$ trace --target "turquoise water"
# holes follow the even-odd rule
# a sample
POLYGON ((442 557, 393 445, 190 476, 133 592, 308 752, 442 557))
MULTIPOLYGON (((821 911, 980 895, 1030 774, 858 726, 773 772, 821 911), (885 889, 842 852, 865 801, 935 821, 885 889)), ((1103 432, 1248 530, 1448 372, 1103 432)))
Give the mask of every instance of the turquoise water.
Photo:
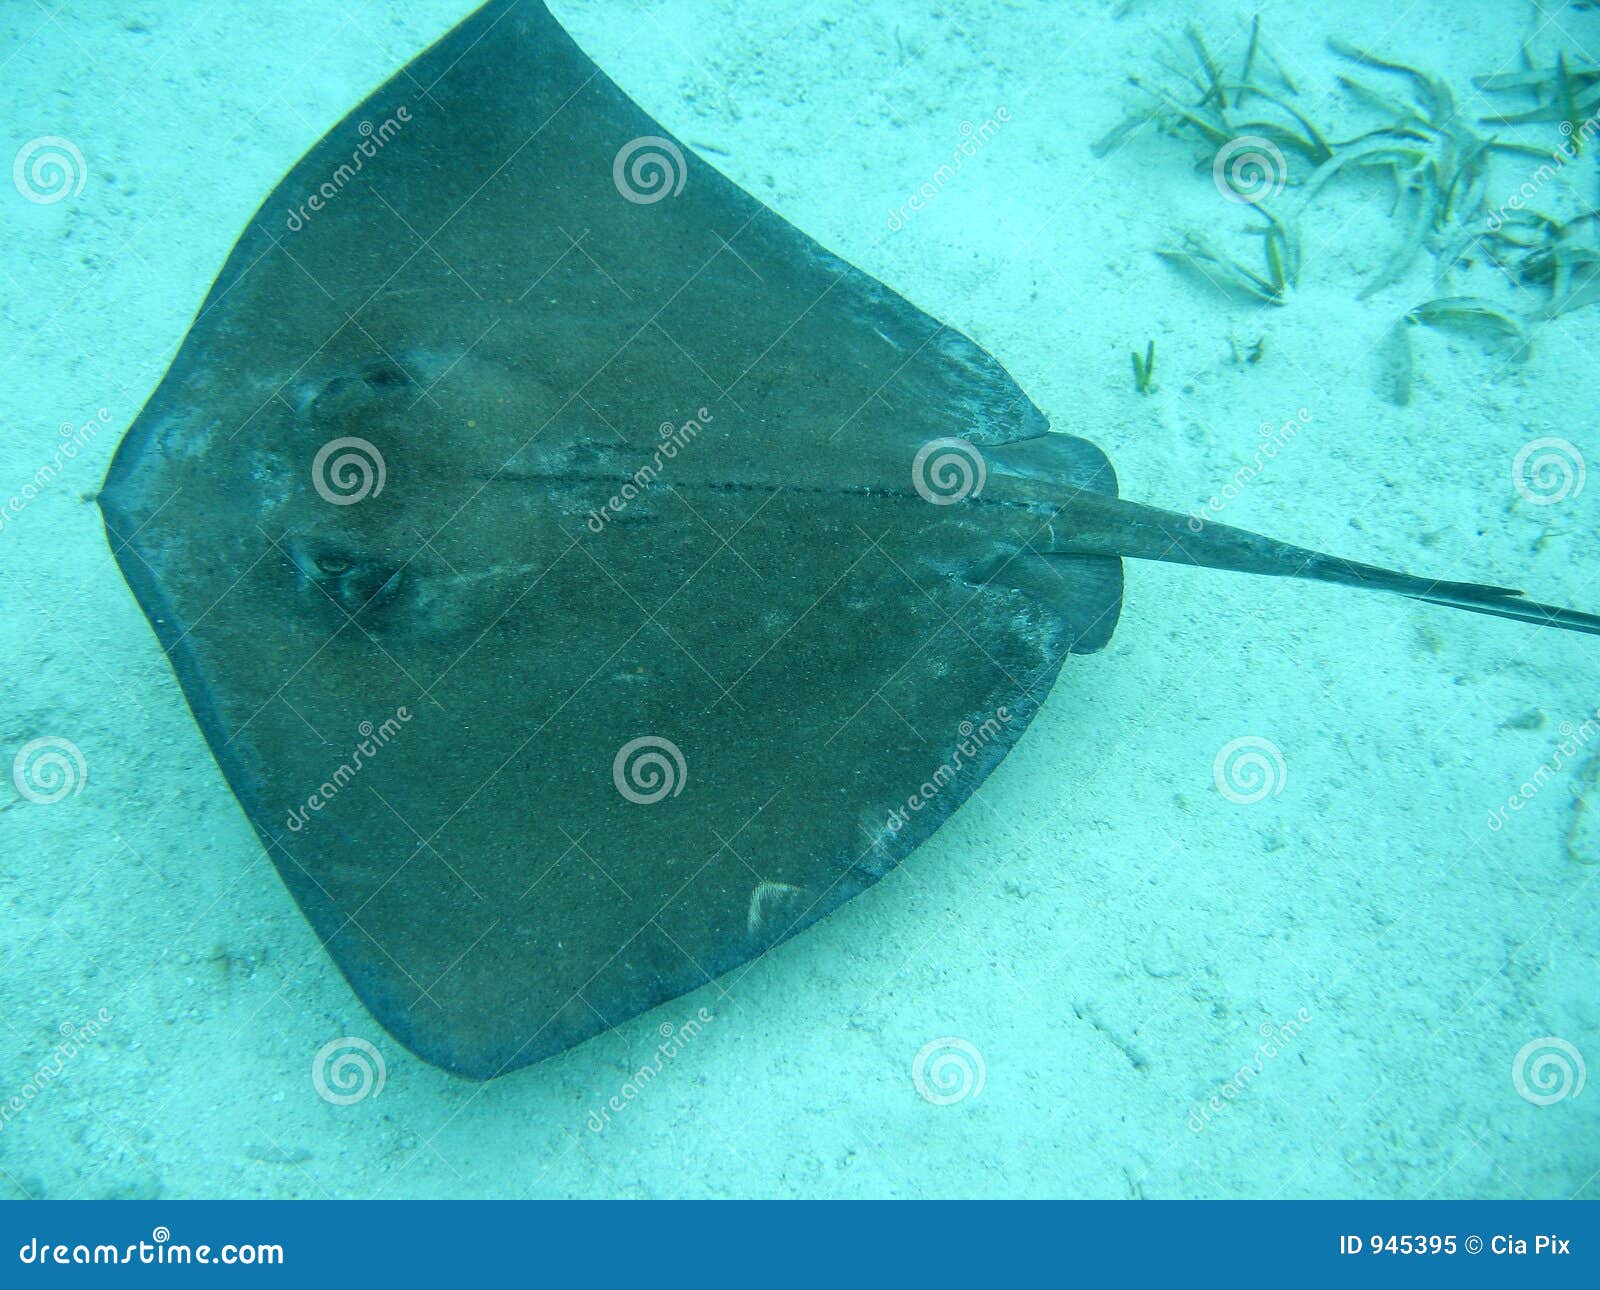
MULTIPOLYGON (((211 758, 144 618, 110 557, 93 497, 118 441, 163 373, 241 227, 292 164, 365 95, 472 9, 437 0, 407 6, 221 3, 205 9, 153 0, 134 9, 84 2, 0 12, 13 182, 0 196, 5 343, 0 483, 7 647, 0 881, 6 907, 0 1041, 0 1188, 24 1196, 1588 1196, 1600 1185, 1600 1098, 1580 1086, 1600 1047, 1595 645, 1587 638, 1324 586, 1130 562, 1121 627, 1108 649, 1074 663, 1016 749, 935 837, 876 887, 752 967, 536 1066, 478 1085, 426 1066, 375 1026, 293 906, 211 758), (330 1095, 328 1045, 349 1036, 351 1096, 330 1095)), ((1276 303, 1159 258, 1197 232, 1271 286, 1274 272, 1248 186, 1195 132, 1138 129, 1095 149, 1141 100, 1127 76, 1181 87, 1191 22, 1221 68, 1243 65, 1253 11, 1217 4, 952 3, 935 10, 616 2, 551 6, 584 49, 664 127, 798 227, 989 349, 1053 422, 1107 450, 1130 497, 1390 567, 1520 587, 1542 601, 1600 610, 1593 560, 1593 326, 1581 292, 1550 318, 1551 287, 1491 233, 1530 235, 1517 204, 1568 220, 1596 203, 1595 147, 1555 162, 1598 107, 1580 75, 1575 123, 1477 124, 1536 104, 1473 82, 1537 68, 1600 62, 1600 18, 1578 5, 1352 3, 1327 16, 1267 4, 1254 74, 1338 144, 1378 125, 1385 106, 1338 85, 1342 74, 1406 103, 1439 90, 1330 51, 1332 35, 1438 77, 1474 128, 1533 151, 1496 151, 1468 201, 1409 258, 1398 257, 1428 178, 1403 189, 1376 164, 1312 184, 1317 163, 1289 145, 1257 151, 1300 260, 1276 303), (1129 358, 1155 340, 1154 382, 1141 394, 1129 358)))

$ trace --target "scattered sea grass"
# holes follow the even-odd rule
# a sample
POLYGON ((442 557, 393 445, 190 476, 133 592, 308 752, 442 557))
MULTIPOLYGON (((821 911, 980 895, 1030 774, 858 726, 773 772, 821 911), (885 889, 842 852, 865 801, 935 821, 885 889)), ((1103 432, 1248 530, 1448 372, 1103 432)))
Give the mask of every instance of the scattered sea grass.
POLYGON ((1589 210, 1563 221, 1529 208, 1509 213, 1499 227, 1484 236, 1483 245, 1497 264, 1521 283, 1546 289, 1548 295, 1537 316, 1549 320, 1600 301, 1600 210, 1589 210))
POLYGON ((1354 78, 1341 75, 1337 79, 1339 85, 1357 101, 1403 125, 1413 122, 1417 128, 1428 124, 1424 117, 1414 108, 1354 78))
POLYGON ((1412 266, 1423 249, 1428 229, 1434 225, 1439 202, 1436 185, 1428 182, 1426 168, 1419 168, 1408 174, 1397 198, 1396 213, 1404 212, 1400 219, 1401 234, 1399 241, 1377 273, 1358 293, 1358 298, 1364 299, 1399 281, 1412 266))
POLYGON ((1268 227, 1261 231, 1264 238, 1264 251, 1268 264, 1269 276, 1281 294, 1298 283, 1301 266, 1301 245, 1296 224, 1278 219, 1264 204, 1258 203, 1250 208, 1268 223, 1268 227))
POLYGON ((1414 380, 1414 359, 1411 337, 1411 329, 1420 326, 1471 336, 1504 347, 1512 361, 1525 361, 1531 348, 1531 337, 1520 319, 1494 302, 1474 295, 1434 298, 1410 309, 1392 324, 1378 348, 1381 387, 1391 402, 1404 407, 1411 402, 1414 380))
MULTIPOLYGON (((1241 82, 1249 83, 1254 67, 1255 60, 1260 49, 1260 15, 1253 16, 1250 36, 1240 76, 1241 82)), ((1289 86, 1290 90, 1294 92, 1293 87, 1289 86)))
POLYGON ((1381 390, 1389 401, 1398 406, 1409 406, 1412 400, 1414 385, 1414 360, 1410 332, 1415 324, 1408 314, 1402 316, 1391 325, 1377 349, 1381 390))
POLYGON ((1286 303, 1284 292, 1279 285, 1217 249, 1200 234, 1189 233, 1180 247, 1163 249, 1156 253, 1179 267, 1192 271, 1203 280, 1223 293, 1279 305, 1286 303))
POLYGON ((1512 356, 1520 359, 1526 356, 1530 343, 1530 338, 1522 322, 1493 302, 1480 297, 1458 296, 1433 299, 1417 306, 1404 315, 1408 320, 1432 327, 1508 342, 1512 356))
POLYGON ((1541 313, 1541 317, 1552 318, 1600 301, 1600 247, 1553 238, 1549 243, 1529 253, 1518 266, 1519 277, 1525 282, 1545 286, 1549 292, 1549 298, 1541 313))
POLYGON ((1236 365, 1246 364, 1253 365, 1259 364, 1263 360, 1266 350, 1266 337, 1257 338, 1242 350, 1236 338, 1231 335, 1228 338, 1231 362, 1236 365))
POLYGON ((1152 61, 1167 80, 1130 75, 1129 82, 1149 102, 1129 111, 1120 122, 1090 147, 1095 157, 1106 156, 1146 126, 1153 125, 1167 133, 1192 137, 1214 150, 1242 136, 1257 135, 1304 156, 1317 166, 1332 155, 1332 145, 1304 113, 1287 101, 1299 91, 1265 43, 1258 16, 1253 20, 1242 65, 1237 75, 1225 74, 1197 26, 1186 25, 1182 43, 1152 61), (1256 111, 1246 118, 1237 113, 1250 100, 1259 100, 1263 107, 1282 114, 1282 119, 1256 111))
MULTIPOLYGON (((1443 275, 1459 263, 1472 239, 1466 233, 1486 212, 1492 161, 1497 155, 1520 154, 1547 160, 1547 151, 1480 132, 1463 117, 1449 83, 1419 68, 1384 57, 1334 37, 1328 40, 1330 50, 1365 69, 1403 80, 1409 101, 1349 76, 1340 77, 1340 83, 1357 101, 1387 117, 1389 121, 1364 135, 1333 146, 1333 156, 1314 173, 1302 191, 1303 210, 1335 175, 1350 167, 1387 168, 1395 187, 1395 216, 1401 233, 1397 244, 1361 293, 1364 298, 1400 281, 1415 264, 1424 246, 1433 253, 1443 275)), ((1566 64, 1558 59, 1558 76, 1566 64)))
MULTIPOLYGON (((1563 220, 1524 209, 1512 179, 1496 170, 1505 157, 1526 157, 1539 164, 1534 187, 1544 186, 1564 163, 1550 148, 1507 138, 1482 127, 1557 123, 1568 140, 1560 149, 1570 161, 1600 130, 1600 66, 1558 52, 1551 66, 1537 67, 1525 49, 1522 70, 1475 78, 1474 87, 1484 95, 1522 95, 1532 106, 1508 102, 1500 112, 1468 116, 1450 82, 1423 69, 1333 36, 1327 47, 1355 67, 1337 83, 1367 119, 1364 128, 1335 134, 1318 126, 1298 99, 1298 88, 1266 49, 1259 17, 1252 20, 1236 75, 1192 22, 1157 55, 1154 72, 1128 79, 1144 101, 1093 147, 1101 157, 1149 125, 1207 148, 1211 167, 1222 149, 1254 137, 1257 149, 1296 157, 1294 198, 1282 217, 1247 197, 1242 203, 1263 219, 1261 260, 1241 254, 1211 230, 1190 233, 1157 253, 1174 267, 1237 299, 1280 306, 1286 304, 1302 268, 1299 229, 1329 184, 1347 173, 1379 174, 1392 184, 1392 242, 1358 292, 1362 300, 1407 281, 1430 252, 1432 296, 1396 318, 1378 348, 1384 384, 1393 402, 1409 403, 1415 382, 1414 334, 1422 327, 1486 341, 1519 360, 1527 356, 1533 324, 1600 302, 1600 209, 1563 220), (1508 306, 1491 298, 1506 281, 1542 295, 1542 306, 1508 306), (1513 193, 1506 206, 1493 207, 1490 196, 1513 193)), ((1131 356, 1136 389, 1147 394, 1153 387, 1154 344, 1131 356)), ((1276 157, 1273 199, 1289 180, 1282 157, 1276 157)))
POLYGON ((1137 393, 1150 395, 1154 387, 1155 342, 1152 338, 1148 343, 1145 353, 1142 357, 1137 350, 1131 352, 1131 356, 1137 393))
POLYGON ((1454 95, 1447 83, 1406 64, 1384 59, 1336 37, 1330 37, 1327 43, 1334 52, 1363 66, 1404 76, 1412 82, 1414 97, 1425 121, 1436 128, 1444 130, 1457 114, 1454 95))
POLYGON ((1299 240, 1291 225, 1280 220, 1260 203, 1248 207, 1267 221, 1266 227, 1256 231, 1262 236, 1265 272, 1259 272, 1217 248, 1203 235, 1192 232, 1186 235, 1181 246, 1157 251, 1159 255, 1181 268, 1190 271, 1218 290, 1226 294, 1281 306, 1287 303, 1289 290, 1297 283, 1300 267, 1299 240))
POLYGON ((1301 112, 1282 96, 1245 81, 1225 86, 1236 93, 1235 104, 1242 104, 1244 94, 1253 94, 1280 110, 1300 129, 1299 133, 1283 123, 1267 119, 1235 120, 1229 124, 1239 135, 1254 134, 1266 137, 1305 155, 1316 165, 1321 165, 1334 156, 1334 148, 1321 131, 1301 112))
POLYGON ((1317 169, 1307 181, 1300 193, 1301 208, 1306 209, 1330 180, 1346 167, 1403 167, 1412 171, 1427 164, 1425 150, 1412 144, 1403 136, 1385 131, 1345 147, 1317 169))
POLYGON ((1198 30, 1192 23, 1185 27, 1185 36, 1195 54, 1197 63, 1203 71, 1208 84, 1206 92, 1201 101, 1201 107, 1213 101, 1224 114, 1228 107, 1227 98, 1214 62, 1198 30))
POLYGON ((1574 152, 1581 152, 1584 139, 1583 125, 1600 110, 1600 66, 1569 68, 1564 52, 1559 52, 1554 69, 1475 78, 1474 83, 1480 90, 1493 93, 1516 92, 1534 94, 1538 106, 1519 112, 1491 114, 1479 119, 1485 124, 1518 125, 1540 123, 1557 123, 1564 127, 1563 131, 1573 142, 1574 152))
MULTIPOLYGON (((1550 70, 1531 69, 1512 73, 1501 73, 1473 78, 1472 85, 1481 90, 1494 93, 1517 92, 1530 92, 1544 98, 1554 93, 1562 59, 1558 59, 1558 68, 1550 70)), ((1567 69, 1564 74, 1570 84, 1581 90, 1600 83, 1600 66, 1567 69)))

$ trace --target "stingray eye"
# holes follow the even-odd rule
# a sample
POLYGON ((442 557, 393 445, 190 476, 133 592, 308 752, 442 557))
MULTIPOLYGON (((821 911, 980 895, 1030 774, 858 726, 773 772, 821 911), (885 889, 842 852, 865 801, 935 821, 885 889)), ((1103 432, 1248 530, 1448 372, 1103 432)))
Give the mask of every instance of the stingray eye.
POLYGON ((341 559, 339 573, 330 572, 318 580, 321 589, 351 614, 380 612, 393 602, 404 584, 403 574, 397 566, 383 562, 341 559))
POLYGON ((403 571, 398 565, 387 561, 366 559, 357 553, 335 547, 314 548, 301 539, 291 546, 291 557, 303 580, 301 586, 314 585, 325 596, 352 614, 375 610, 396 600, 405 583, 403 571))

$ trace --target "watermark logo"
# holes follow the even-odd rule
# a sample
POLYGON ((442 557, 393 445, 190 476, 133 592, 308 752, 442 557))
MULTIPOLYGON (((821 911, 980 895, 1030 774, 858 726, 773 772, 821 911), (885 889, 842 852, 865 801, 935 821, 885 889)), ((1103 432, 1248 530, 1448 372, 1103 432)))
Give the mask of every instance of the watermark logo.
POLYGON ((92 1246, 81 1241, 71 1245, 33 1237, 18 1249, 19 1261, 25 1265, 85 1267, 151 1265, 187 1268, 194 1265, 233 1267, 241 1265, 284 1265, 284 1247, 280 1244, 223 1244, 217 1247, 204 1243, 195 1245, 172 1241, 172 1233, 165 1224, 151 1228, 149 1239, 118 1244, 102 1241, 92 1246))
POLYGON ((341 506, 351 505, 380 494, 386 481, 385 461, 377 447, 369 441, 358 437, 341 437, 328 442, 319 449, 312 463, 313 485, 319 496, 328 503, 341 506))
POLYGON ((1576 1047, 1564 1039, 1552 1035, 1529 1041, 1514 1056, 1511 1073, 1513 1086, 1522 1098, 1535 1106, 1546 1107, 1580 1095, 1586 1081, 1586 1068, 1582 1055, 1576 1047))
POLYGON ((87 779, 87 766, 81 751, 71 741, 61 737, 48 736, 34 739, 23 745, 14 758, 12 772, 13 785, 21 797, 36 804, 51 804, 81 793, 87 779))
POLYGON ((1523 445, 1512 461, 1512 480, 1517 493, 1525 500, 1537 506, 1549 506, 1576 497, 1582 492, 1586 479, 1585 461, 1578 448, 1568 440, 1554 436, 1535 439, 1523 445))
POLYGON ((1287 770, 1284 758, 1278 747, 1269 740, 1258 736, 1245 736, 1230 741, 1218 751, 1213 763, 1213 777, 1216 788, 1229 801, 1243 805, 1255 804, 1270 796, 1280 796, 1286 783, 1287 770))
POLYGON ((986 1065, 980 1050, 968 1040, 954 1036, 946 1036, 930 1041, 919 1050, 912 1062, 912 1082, 919 1095, 932 1105, 947 1106, 981 1095, 986 1083, 986 1065))
POLYGON ((968 441, 960 438, 948 437, 932 440, 922 445, 912 461, 912 478, 915 489, 924 500, 935 505, 951 505, 980 494, 986 479, 986 464, 979 450, 968 441))
POLYGON ((686 182, 687 168, 685 157, 680 148, 671 140, 661 136, 642 136, 625 143, 614 158, 612 175, 618 193, 631 203, 642 205, 652 204, 681 193, 686 182))
POLYGON ((687 777, 686 761, 680 749, 670 740, 657 736, 643 736, 625 743, 618 751, 613 761, 612 774, 615 788, 627 800, 636 804, 653 804, 669 796, 676 797, 683 791, 687 777))
POLYGON ((60 442, 51 455, 17 491, 0 503, 0 530, 22 513, 29 503, 50 487, 63 472, 67 464, 92 442, 102 428, 110 423, 111 415, 107 408, 100 408, 93 417, 79 424, 64 421, 59 428, 60 442))
POLYGON ((349 1106, 380 1095, 386 1083, 387 1073, 383 1056, 373 1044, 359 1037, 345 1036, 326 1043, 314 1057, 311 1074, 313 1087, 323 1100, 335 1106, 349 1106))
POLYGON ((1284 156, 1275 144, 1263 137, 1248 135, 1233 139, 1221 147, 1214 158, 1212 171, 1215 188, 1225 200, 1237 204, 1257 204, 1280 195, 1287 182, 1287 167, 1284 156))
POLYGON ((1515 212, 1526 210, 1534 198, 1572 162, 1580 157, 1584 146, 1600 135, 1600 112, 1596 112, 1580 122, 1562 120, 1557 128, 1564 139, 1550 154, 1550 160, 1539 165, 1531 174, 1508 198, 1506 202, 1491 212, 1487 220, 1487 230, 1492 233, 1500 231, 1515 212))
POLYGON ((50 205, 78 195, 84 187, 87 173, 86 163, 79 149, 69 140, 56 136, 41 136, 28 141, 16 152, 13 163, 13 181, 18 193, 28 201, 38 205, 50 205))

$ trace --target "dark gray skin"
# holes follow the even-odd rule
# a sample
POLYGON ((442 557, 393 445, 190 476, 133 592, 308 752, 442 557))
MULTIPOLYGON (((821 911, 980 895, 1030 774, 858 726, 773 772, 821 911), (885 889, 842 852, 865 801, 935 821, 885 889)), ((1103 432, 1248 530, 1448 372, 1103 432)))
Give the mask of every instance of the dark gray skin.
POLYGON ((1050 431, 1045 419, 989 354, 834 257, 688 153, 680 193, 650 202, 626 200, 612 166, 631 141, 663 133, 601 74, 533 0, 495 0, 360 106, 288 175, 240 239, 167 375, 121 445, 101 498, 112 548, 158 635, 221 768, 289 888, 364 1003, 403 1043, 448 1070, 483 1079, 553 1054, 739 966, 862 891, 930 835, 1014 744, 1072 655, 1102 647, 1120 614, 1122 556, 1336 581, 1594 633, 1600 618, 1534 605, 1498 588, 1409 578, 1119 500, 1109 462, 1088 442, 1050 431), (676 789, 640 804, 619 788, 618 751, 641 737, 671 741, 657 766, 676 789), (985 482, 945 505, 919 453, 955 438, 985 482), (340 465, 345 439, 384 465, 381 491, 340 465))

